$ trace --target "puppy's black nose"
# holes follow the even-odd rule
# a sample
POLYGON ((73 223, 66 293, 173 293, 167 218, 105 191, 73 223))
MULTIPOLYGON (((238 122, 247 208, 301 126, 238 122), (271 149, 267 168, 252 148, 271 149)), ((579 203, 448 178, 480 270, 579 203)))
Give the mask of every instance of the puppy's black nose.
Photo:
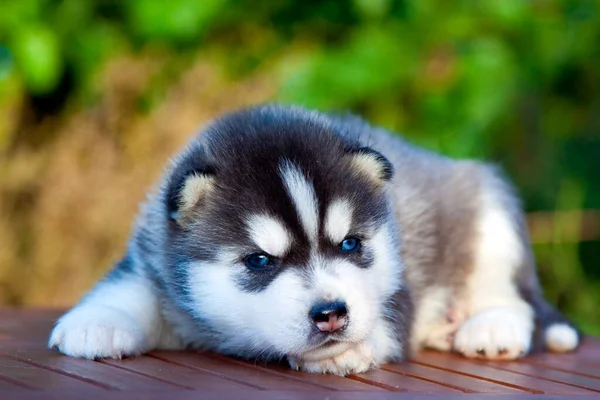
POLYGON ((344 327, 347 321, 347 317, 348 311, 345 303, 341 301, 336 301, 332 302, 317 303, 311 310, 309 314, 312 321, 320 331, 327 332, 333 332, 344 327))

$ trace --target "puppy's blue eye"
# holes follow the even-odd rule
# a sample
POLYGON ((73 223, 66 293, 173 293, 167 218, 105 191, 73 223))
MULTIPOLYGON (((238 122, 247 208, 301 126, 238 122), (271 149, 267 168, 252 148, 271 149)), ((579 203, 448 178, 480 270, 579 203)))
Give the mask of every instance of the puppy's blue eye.
POLYGON ((269 256, 265 254, 258 253, 247 256, 244 260, 245 264, 249 269, 254 270, 262 270, 269 265, 271 260, 269 256))
POLYGON ((346 238, 341 244, 341 250, 344 252, 354 252, 360 249, 360 240, 355 238, 346 238))

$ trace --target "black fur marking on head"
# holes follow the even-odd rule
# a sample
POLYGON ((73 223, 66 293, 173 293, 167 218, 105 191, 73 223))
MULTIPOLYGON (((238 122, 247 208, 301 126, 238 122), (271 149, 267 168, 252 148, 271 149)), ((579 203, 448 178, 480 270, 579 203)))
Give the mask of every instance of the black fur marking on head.
POLYGON ((253 271, 247 268, 244 274, 236 277, 236 284, 243 290, 247 292, 260 292, 266 289, 275 279, 278 276, 285 270, 285 266, 282 264, 281 260, 277 260, 267 269, 260 271, 253 271))
POLYGON ((307 246, 299 246, 282 257, 274 258, 268 268, 260 271, 256 271, 246 268, 243 274, 236 277, 236 282, 241 289, 247 292, 260 292, 264 290, 282 273, 288 269, 297 268, 302 268, 307 265, 310 257, 310 248, 307 246))
MULTIPOLYGON (((215 173, 213 189, 209 198, 202 205, 202 212, 189 219, 183 228, 174 224, 168 225, 169 254, 189 260, 203 261, 208 249, 239 249, 239 265, 248 252, 259 251, 247 233, 247 218, 255 213, 275 216, 284 224, 294 244, 288 254, 277 260, 277 265, 267 271, 251 271, 247 269, 235 279, 241 289, 250 292, 262 292, 284 271, 290 268, 303 269, 309 266, 311 248, 316 245, 321 253, 321 243, 311 243, 300 221, 294 204, 287 191, 281 175, 281 163, 288 162, 300 171, 313 186, 318 205, 320 231, 322 236, 325 214, 331 202, 340 197, 351 200, 355 213, 352 222, 358 226, 377 226, 388 218, 390 210, 384 193, 379 185, 363 175, 351 173, 353 161, 348 152, 367 152, 382 163, 383 179, 389 179, 393 169, 386 159, 373 150, 362 148, 357 138, 349 137, 341 127, 323 115, 292 107, 263 106, 239 111, 225 116, 209 126, 180 159, 171 178, 171 189, 167 197, 170 211, 176 210, 181 183, 190 172, 205 171, 207 166, 213 167, 208 172, 215 173)), ((357 261, 358 267, 367 268, 372 262, 372 257, 367 256, 357 261)), ((341 256, 337 248, 334 258, 341 256)))

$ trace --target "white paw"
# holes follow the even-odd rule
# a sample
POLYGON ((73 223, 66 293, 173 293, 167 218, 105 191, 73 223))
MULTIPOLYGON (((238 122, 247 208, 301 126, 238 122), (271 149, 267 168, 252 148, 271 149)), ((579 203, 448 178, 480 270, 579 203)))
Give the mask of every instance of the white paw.
POLYGON ((91 359, 104 358, 121 358, 125 356, 140 354, 146 350, 145 337, 137 322, 127 314, 115 308, 102 306, 93 306, 83 304, 70 311, 59 320, 52 332, 48 345, 69 356, 91 359))
POLYGON ((528 315, 518 310, 509 308, 494 308, 476 314, 463 323, 456 334, 453 348, 467 357, 489 359, 515 359, 524 355, 529 351, 533 329, 533 321, 528 315))
POLYGON ((300 358, 288 357, 288 361, 293 369, 306 371, 313 373, 329 373, 342 376, 365 372, 377 366, 371 348, 366 344, 362 343, 351 347, 338 355, 318 360, 308 360, 300 358))

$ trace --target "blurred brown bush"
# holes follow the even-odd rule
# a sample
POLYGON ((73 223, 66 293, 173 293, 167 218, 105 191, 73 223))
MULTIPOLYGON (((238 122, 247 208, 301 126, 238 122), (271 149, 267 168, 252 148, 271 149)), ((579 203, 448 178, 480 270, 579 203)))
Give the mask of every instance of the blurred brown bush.
POLYGON ((202 123, 227 110, 271 98, 274 90, 267 76, 256 74, 237 82, 225 79, 209 63, 200 61, 190 67, 169 89, 160 105, 147 114, 140 112, 135 102, 153 72, 161 63, 154 58, 142 57, 122 57, 111 62, 101 75, 104 97, 94 109, 76 110, 62 118, 49 118, 31 128, 27 135, 54 138, 47 146, 23 146, 1 159, 0 188, 0 304, 66 306, 75 302, 119 257, 124 248, 139 203, 144 200, 145 194, 159 176, 170 155, 181 147, 202 123))

